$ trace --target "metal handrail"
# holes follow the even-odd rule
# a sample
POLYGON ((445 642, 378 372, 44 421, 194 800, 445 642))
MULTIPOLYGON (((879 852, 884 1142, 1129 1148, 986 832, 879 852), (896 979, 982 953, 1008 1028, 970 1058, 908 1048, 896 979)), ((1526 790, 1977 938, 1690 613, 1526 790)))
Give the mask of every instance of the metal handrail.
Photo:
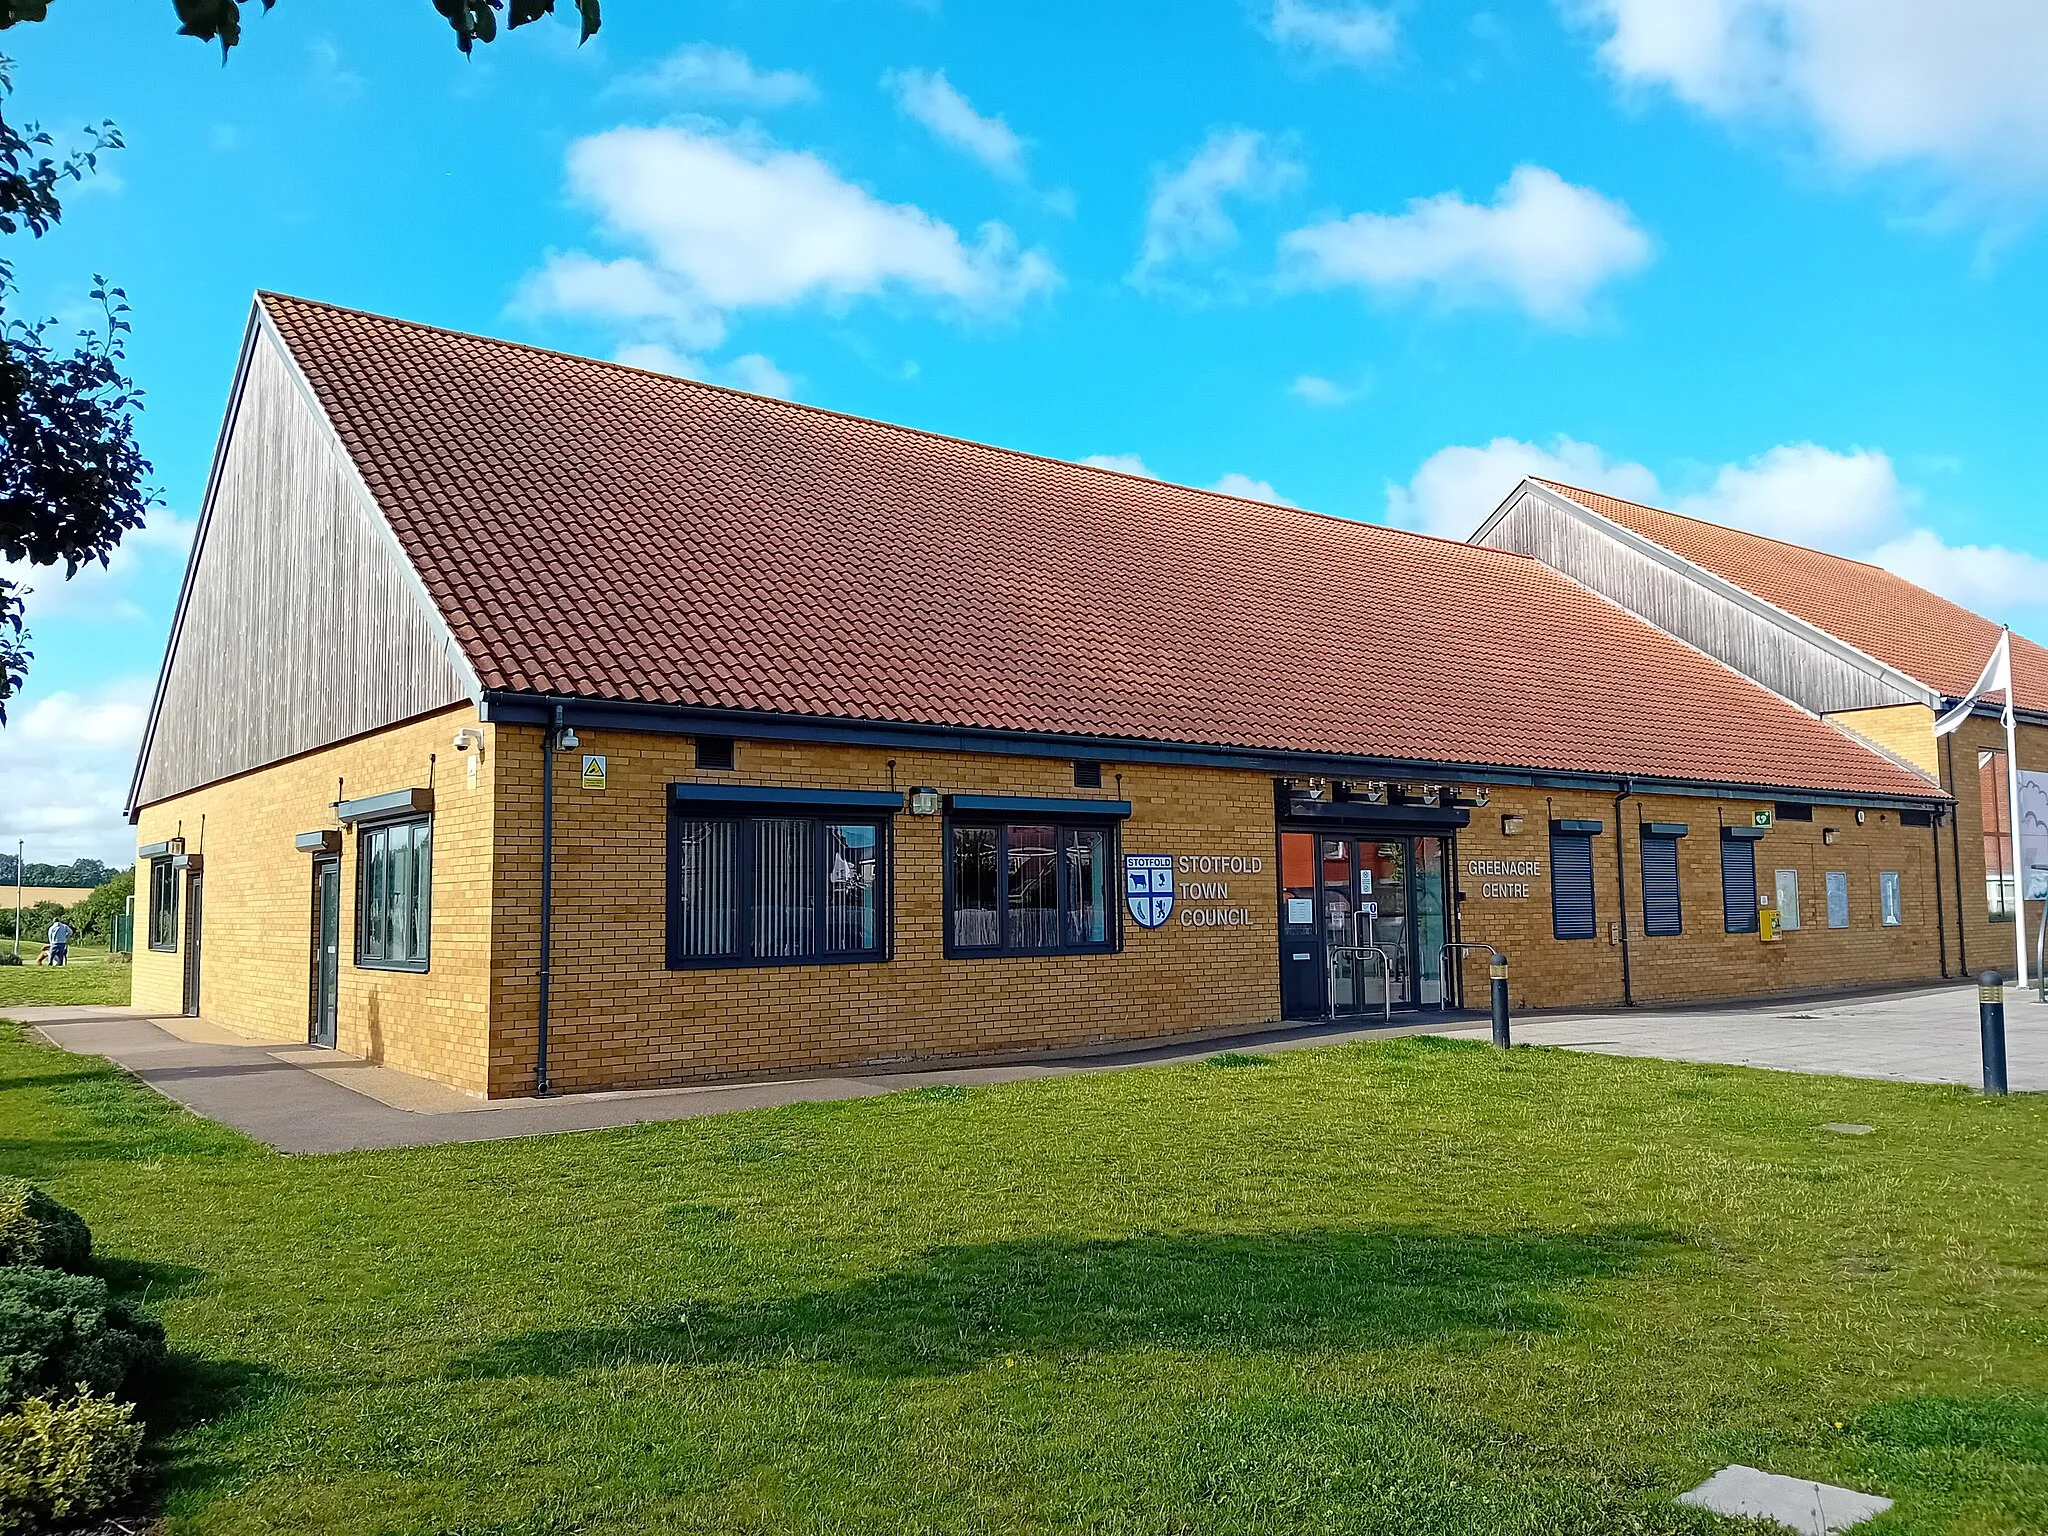
MULTIPOLYGON (((1448 957, 1452 951, 1458 951, 1461 957, 1464 952, 1477 950, 1487 952, 1491 964, 1504 964, 1507 958, 1498 950, 1489 944, 1473 941, 1460 942, 1448 942, 1441 946, 1439 953, 1439 967, 1440 979, 1449 975, 1448 957)), ((1444 1006, 1449 1007, 1449 993, 1447 988, 1444 1006)))
MULTIPOLYGON (((1383 985, 1382 989, 1383 1019, 1391 1023, 1391 973, 1392 955, 1385 948, 1375 945, 1338 946, 1327 951, 1332 959, 1340 955, 1355 955, 1372 954, 1378 956, 1381 960, 1383 985)), ((1326 1018, 1333 1022, 1338 1018, 1332 997, 1326 1018)))

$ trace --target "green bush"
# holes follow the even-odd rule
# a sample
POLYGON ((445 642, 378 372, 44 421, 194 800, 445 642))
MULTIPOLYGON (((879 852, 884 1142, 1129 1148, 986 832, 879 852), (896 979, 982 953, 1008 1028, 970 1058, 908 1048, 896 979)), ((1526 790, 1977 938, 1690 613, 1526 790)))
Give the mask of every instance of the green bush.
POLYGON ((0 1176, 0 1266, 30 1265, 80 1273, 88 1266, 91 1256, 91 1238, 88 1226, 80 1216, 26 1180, 0 1176))
POLYGON ((88 1393, 64 1401, 30 1397, 14 1412, 0 1416, 0 1536, 14 1536, 83 1520, 117 1503, 133 1483, 142 1433, 130 1406, 88 1393))
MULTIPOLYGON (((50 925, 65 916, 65 908, 53 901, 43 901, 24 908, 20 914, 20 939, 23 944, 43 944, 50 925)), ((12 941, 16 934, 16 912, 10 900, 4 907, 0 907, 0 937, 12 941)))
POLYGON ((162 1325, 109 1296, 105 1283, 95 1277, 70 1275, 44 1268, 0 1268, 0 1409, 6 1409, 31 1396, 80 1390, 109 1395, 118 1393, 136 1371, 161 1361, 165 1350, 162 1325))
POLYGON ((104 945, 112 938, 114 919, 124 911, 127 900, 134 892, 134 870, 130 869, 99 886, 69 909, 65 918, 82 937, 104 945))

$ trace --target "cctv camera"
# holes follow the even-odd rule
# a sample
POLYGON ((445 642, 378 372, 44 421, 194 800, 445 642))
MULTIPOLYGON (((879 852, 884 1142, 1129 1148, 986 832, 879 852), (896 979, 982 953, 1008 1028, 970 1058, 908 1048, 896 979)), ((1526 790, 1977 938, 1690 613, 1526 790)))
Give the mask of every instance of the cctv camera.
POLYGON ((474 750, 481 746, 481 738, 478 732, 469 728, 463 728, 456 733, 453 743, 455 750, 462 752, 474 750))

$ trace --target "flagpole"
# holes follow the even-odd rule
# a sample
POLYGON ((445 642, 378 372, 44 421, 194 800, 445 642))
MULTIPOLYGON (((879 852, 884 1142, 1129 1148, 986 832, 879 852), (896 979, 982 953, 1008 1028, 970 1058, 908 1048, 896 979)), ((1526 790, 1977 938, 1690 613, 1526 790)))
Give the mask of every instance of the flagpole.
POLYGON ((2021 850, 2022 819, 2019 798, 2014 697, 2010 657, 2010 629, 2002 626, 2001 646, 2006 652, 2007 667, 2003 720, 2007 743, 2008 802, 2015 909, 2014 914, 2016 985, 2023 993, 2029 983, 2025 949, 2025 884, 2021 850))

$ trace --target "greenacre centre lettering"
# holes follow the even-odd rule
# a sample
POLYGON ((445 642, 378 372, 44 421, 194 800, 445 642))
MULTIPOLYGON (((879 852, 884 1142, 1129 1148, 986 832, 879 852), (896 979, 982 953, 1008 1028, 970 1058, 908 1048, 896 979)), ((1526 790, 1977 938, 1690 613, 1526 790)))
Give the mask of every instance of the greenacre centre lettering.
POLYGON ((1513 860, 1473 858, 1467 861, 1466 873, 1479 880, 1479 895, 1484 899, 1524 900, 1530 896, 1531 888, 1528 878, 1542 875, 1542 861, 1537 859, 1513 860), (1501 876, 1525 878, 1488 878, 1501 876))

